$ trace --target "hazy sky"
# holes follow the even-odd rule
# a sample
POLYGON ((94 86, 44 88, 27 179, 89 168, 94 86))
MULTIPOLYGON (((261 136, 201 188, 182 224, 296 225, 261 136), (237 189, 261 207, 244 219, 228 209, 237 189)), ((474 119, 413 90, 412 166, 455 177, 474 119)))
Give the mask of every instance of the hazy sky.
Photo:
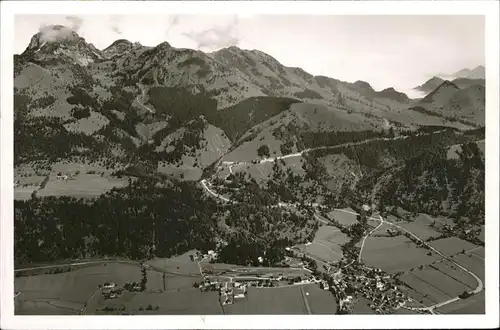
POLYGON ((436 73, 452 73, 466 67, 471 68, 484 64, 485 49, 484 20, 483 16, 406 16, 402 15, 386 16, 299 16, 295 15, 223 16, 180 15, 176 16, 126 15, 77 15, 73 16, 55 15, 22 15, 15 18, 15 52, 20 53, 26 48, 31 37, 43 26, 49 24, 61 24, 73 27, 80 35, 100 49, 107 47, 115 40, 121 38, 139 42, 150 47, 167 40, 174 47, 196 48, 205 51, 212 51, 233 45, 246 49, 258 49, 271 55, 284 65, 300 67, 314 75, 323 75, 347 81, 366 80, 377 90, 392 86, 405 92, 436 73))

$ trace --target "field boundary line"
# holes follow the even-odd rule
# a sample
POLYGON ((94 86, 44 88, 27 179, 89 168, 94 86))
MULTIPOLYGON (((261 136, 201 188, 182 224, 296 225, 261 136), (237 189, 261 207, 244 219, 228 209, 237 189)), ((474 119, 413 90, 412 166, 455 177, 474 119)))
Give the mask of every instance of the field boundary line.
POLYGON ((300 287, 299 287, 304 305, 306 308, 307 313, 310 315, 312 314, 311 307, 310 309, 309 303, 307 299, 307 297, 304 291, 302 286, 300 287))

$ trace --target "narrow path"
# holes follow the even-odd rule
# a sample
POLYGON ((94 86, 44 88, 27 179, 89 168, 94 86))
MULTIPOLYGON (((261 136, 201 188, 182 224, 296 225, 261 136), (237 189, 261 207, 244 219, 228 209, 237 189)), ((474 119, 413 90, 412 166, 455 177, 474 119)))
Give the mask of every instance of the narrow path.
POLYGON ((380 215, 379 216, 380 219, 377 219, 381 222, 380 223, 377 227, 372 230, 364 237, 361 245, 359 254, 358 259, 358 263, 361 263, 362 256, 362 252, 365 244, 366 239, 374 232, 380 228, 384 223, 384 221, 380 215))
POLYGON ((311 315, 312 313, 311 309, 308 302, 307 297, 303 289, 303 287, 300 287, 299 290, 300 290, 304 305, 306 309, 307 313, 307 314, 311 315))
POLYGON ((91 297, 88 299, 84 306, 81 310, 80 312, 82 312, 79 314, 84 315, 89 304, 93 299, 95 295, 96 295, 99 290, 95 290, 91 297))
POLYGON ((212 195, 226 202, 231 202, 231 200, 213 191, 208 187, 206 183, 206 179, 204 179, 200 181, 205 190, 211 194, 212 195))

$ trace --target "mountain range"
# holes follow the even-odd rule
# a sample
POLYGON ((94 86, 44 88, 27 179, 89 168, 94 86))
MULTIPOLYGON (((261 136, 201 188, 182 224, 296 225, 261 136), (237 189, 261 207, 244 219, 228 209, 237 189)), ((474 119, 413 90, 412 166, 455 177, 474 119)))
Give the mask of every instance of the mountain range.
POLYGON ((462 129, 484 126, 484 84, 469 77, 448 82, 436 77, 418 87, 430 92, 424 99, 412 99, 391 87, 376 92, 368 82, 358 81, 351 83, 324 76, 314 76, 299 68, 285 66, 271 56, 258 50, 245 50, 234 46, 209 53, 189 49, 172 47, 167 41, 151 48, 121 38, 101 51, 67 27, 56 25, 34 35, 24 53, 14 56, 15 152, 15 165, 49 168, 51 164, 70 159, 77 163, 91 162, 109 168, 126 170, 147 163, 149 167, 141 170, 198 179, 211 164, 222 158, 253 158, 262 144, 269 145, 269 153, 277 156, 300 149, 300 135, 318 132, 355 132, 371 130, 411 130, 430 125, 446 126, 462 129))

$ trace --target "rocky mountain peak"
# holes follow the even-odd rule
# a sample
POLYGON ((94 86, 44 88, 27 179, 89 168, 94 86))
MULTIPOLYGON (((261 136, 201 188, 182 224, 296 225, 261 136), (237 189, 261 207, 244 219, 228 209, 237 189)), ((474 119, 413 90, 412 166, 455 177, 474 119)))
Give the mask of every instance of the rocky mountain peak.
POLYGON ((22 56, 39 62, 48 62, 52 61, 77 63, 82 65, 86 65, 95 61, 95 60, 103 58, 102 53, 91 44, 89 44, 73 30, 63 25, 50 25, 40 28, 39 32, 32 37, 27 49, 23 52, 22 56))

